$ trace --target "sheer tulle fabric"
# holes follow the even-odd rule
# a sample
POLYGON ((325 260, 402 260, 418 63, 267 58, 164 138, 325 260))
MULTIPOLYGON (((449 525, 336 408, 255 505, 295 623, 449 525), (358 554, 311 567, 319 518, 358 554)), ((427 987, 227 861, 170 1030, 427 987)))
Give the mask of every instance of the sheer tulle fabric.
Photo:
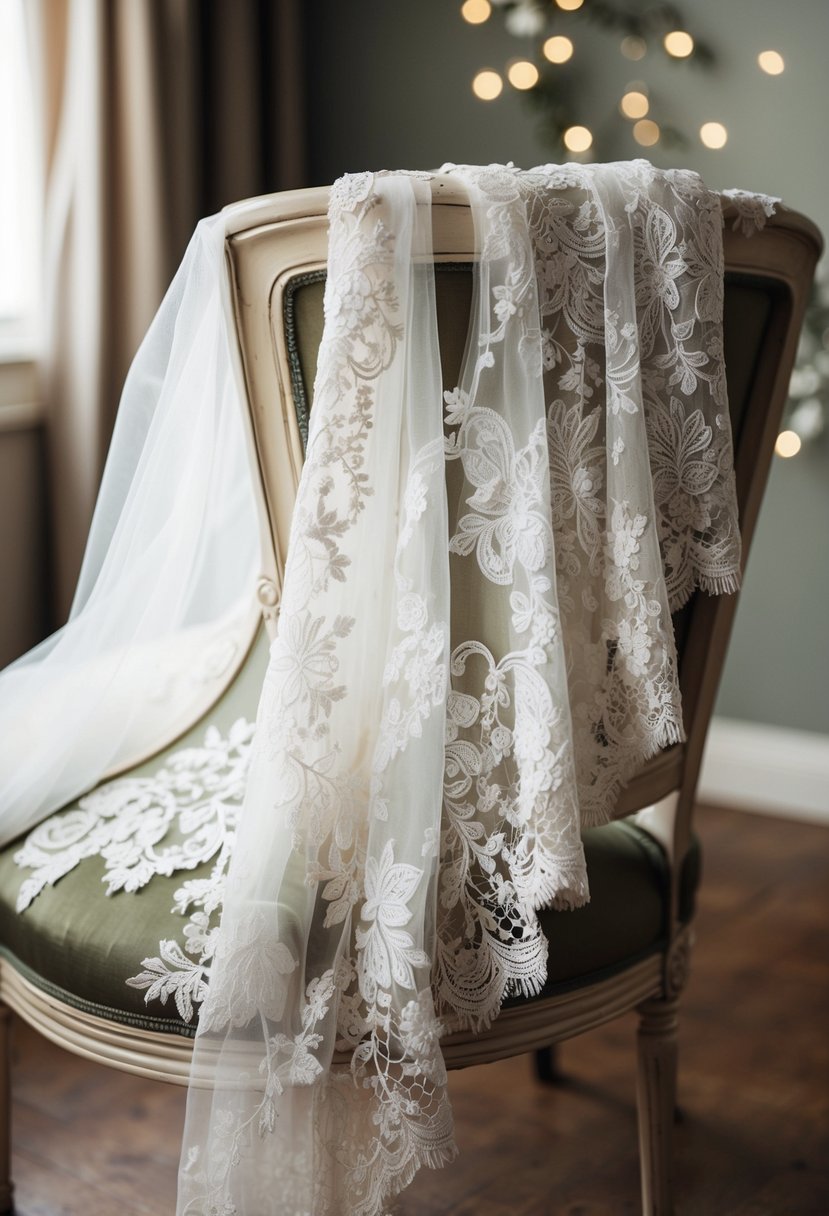
POLYGON ((449 1027, 486 1025, 509 994, 534 995, 546 979, 546 944, 536 913, 545 904, 574 907, 588 898, 580 826, 605 820, 621 785, 645 758, 683 735, 670 612, 698 585, 715 592, 737 586, 740 556, 721 345, 722 259, 720 202, 693 176, 635 164, 537 169, 445 167, 469 191, 478 248, 471 327, 460 383, 442 396, 430 261, 430 183, 426 175, 361 175, 342 179, 333 189, 325 325, 306 461, 294 515, 279 624, 261 700, 245 804, 231 868, 217 951, 197 1039, 180 1181, 179 1213, 378 1215, 421 1165, 439 1166, 455 1153, 439 1038, 449 1027))
POLYGON ((5 843, 97 783, 107 771, 125 766, 172 738, 183 722, 195 720, 209 687, 244 644, 259 554, 258 526, 238 394, 228 350, 227 326, 222 307, 224 222, 219 216, 199 224, 181 266, 138 353, 127 378, 69 623, 0 675, 0 837, 5 843))

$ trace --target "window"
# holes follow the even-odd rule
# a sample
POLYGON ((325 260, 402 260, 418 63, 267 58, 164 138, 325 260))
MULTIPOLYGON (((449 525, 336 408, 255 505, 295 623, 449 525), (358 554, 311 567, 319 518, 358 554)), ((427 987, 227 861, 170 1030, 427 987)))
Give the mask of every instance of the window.
POLYGON ((36 128, 34 96, 25 27, 24 0, 0 0, 0 360, 18 360, 32 356, 37 342, 36 313, 40 292, 40 265, 39 252, 41 220, 39 177, 38 132, 36 128))

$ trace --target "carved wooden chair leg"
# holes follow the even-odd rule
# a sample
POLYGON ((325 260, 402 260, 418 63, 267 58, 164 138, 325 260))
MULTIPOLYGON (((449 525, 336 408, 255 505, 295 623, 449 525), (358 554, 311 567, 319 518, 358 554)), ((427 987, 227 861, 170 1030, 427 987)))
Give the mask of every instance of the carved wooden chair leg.
POLYGON ((0 1213, 11 1213, 13 1209, 13 1185, 11 1179, 11 1056, 12 1018, 11 1010, 5 1004, 0 1004, 0 1213))
POLYGON ((559 1045, 555 1043, 537 1050, 534 1054, 534 1059, 536 1078, 541 1082, 547 1084, 559 1084, 565 1079, 560 1067, 560 1060, 559 1045))
POLYGON ((676 1095, 678 998, 649 1000, 639 1006, 638 1051, 638 1112, 643 1216, 673 1216, 674 1208, 673 1165, 673 1132, 676 1095))

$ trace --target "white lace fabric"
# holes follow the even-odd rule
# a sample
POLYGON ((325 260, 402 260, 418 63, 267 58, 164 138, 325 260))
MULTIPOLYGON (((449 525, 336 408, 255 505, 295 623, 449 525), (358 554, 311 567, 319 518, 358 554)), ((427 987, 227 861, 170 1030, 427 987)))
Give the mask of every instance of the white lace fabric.
MULTIPOLYGON (((542 907, 575 908, 589 898, 580 830, 607 821, 621 787, 652 754, 684 737, 671 616, 697 587, 714 594, 736 590, 740 579, 740 547, 723 358, 721 201, 695 175, 636 162, 610 165, 443 167, 468 192, 475 228, 474 295, 466 355, 457 386, 442 392, 432 265, 430 174, 347 175, 332 188, 324 328, 306 458, 294 512, 279 620, 254 732, 242 721, 227 742, 212 737, 139 788, 128 779, 95 792, 67 819, 36 829, 17 857, 34 872, 20 896, 24 903, 92 850, 105 853, 109 885, 133 890, 153 876, 217 858, 210 882, 183 884, 179 912, 196 907, 185 933, 189 958, 170 940, 131 983, 160 1001, 172 996, 186 1021, 202 1000, 180 1176, 178 1216, 377 1216, 422 1165, 441 1166, 455 1151, 440 1039, 448 1028, 487 1026, 508 995, 534 996, 545 983, 547 944, 537 916, 542 907), (175 824, 180 845, 165 850, 163 834, 175 824)), ((773 201, 735 192, 736 223, 760 226, 773 201)))
POLYGON ((421 1165, 439 1166, 455 1152, 439 1039, 448 1026, 486 1026, 508 994, 537 994, 546 976, 546 942, 536 914, 544 905, 575 907, 588 897, 580 828, 607 820, 620 786, 647 757, 683 736, 671 614, 697 586, 721 592, 739 584, 740 554, 722 350, 722 251, 720 201, 691 173, 664 173, 640 163, 553 169, 445 167, 470 193, 478 251, 470 338, 459 384, 442 398, 431 264, 430 182, 418 174, 346 176, 333 188, 325 321, 307 454, 293 521, 278 631, 264 688, 239 834, 230 868, 219 940, 196 1043, 195 1074, 213 1077, 211 1089, 191 1089, 179 1201, 183 1213, 378 1214, 421 1165))

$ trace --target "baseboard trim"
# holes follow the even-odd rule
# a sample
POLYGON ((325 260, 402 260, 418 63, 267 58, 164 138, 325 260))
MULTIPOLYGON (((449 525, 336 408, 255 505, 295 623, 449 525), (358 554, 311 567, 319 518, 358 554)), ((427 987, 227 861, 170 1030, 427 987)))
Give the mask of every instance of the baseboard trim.
POLYGON ((712 721, 703 762, 698 790, 698 800, 704 803, 733 806, 752 811, 829 825, 829 736, 716 717, 712 721))

